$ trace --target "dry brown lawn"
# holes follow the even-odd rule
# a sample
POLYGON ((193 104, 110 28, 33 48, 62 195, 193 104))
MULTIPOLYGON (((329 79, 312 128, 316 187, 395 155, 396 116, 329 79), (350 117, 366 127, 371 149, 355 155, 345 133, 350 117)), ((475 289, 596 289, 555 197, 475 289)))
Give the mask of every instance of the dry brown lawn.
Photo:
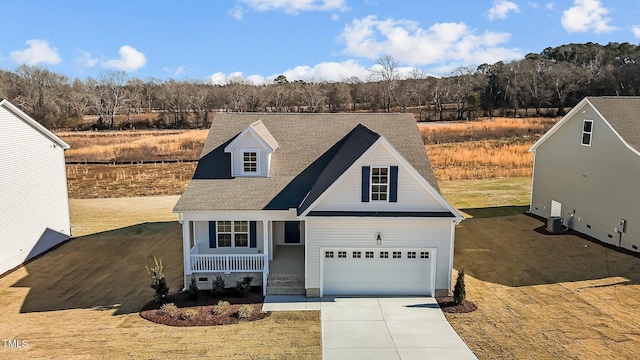
POLYGON ((149 279, 145 268, 149 255, 160 257, 164 262, 167 281, 172 292, 182 288, 182 253, 181 226, 175 221, 175 215, 170 212, 176 197, 71 200, 72 228, 76 238, 0 279, 0 339, 28 340, 28 347, 20 349, 0 347, 0 359, 50 358, 73 359, 166 359, 206 358, 211 359, 321 359, 321 340, 319 312, 290 312, 276 313, 264 320, 236 325, 211 327, 175 328, 151 323, 139 317, 138 310, 153 297, 153 290, 149 288, 149 279))
POLYGON ((130 197, 168 195, 178 195, 182 193, 193 175, 197 164, 193 162, 182 163, 164 163, 121 165, 104 165, 90 164, 66 165, 69 197, 79 199, 130 197))
POLYGON ((66 161, 71 162, 100 162, 104 161, 111 162, 172 160, 194 160, 199 158, 208 130, 170 130, 148 131, 128 131, 108 131, 100 132, 92 131, 58 132, 57 135, 72 147, 65 152, 66 161))
POLYGON ((535 230, 544 225, 542 221, 525 215, 465 220, 458 226, 456 236, 454 267, 465 271, 467 298, 478 306, 478 310, 468 314, 445 314, 450 323, 480 359, 634 359, 638 357, 640 334, 640 258, 613 250, 573 235, 544 235, 535 230))

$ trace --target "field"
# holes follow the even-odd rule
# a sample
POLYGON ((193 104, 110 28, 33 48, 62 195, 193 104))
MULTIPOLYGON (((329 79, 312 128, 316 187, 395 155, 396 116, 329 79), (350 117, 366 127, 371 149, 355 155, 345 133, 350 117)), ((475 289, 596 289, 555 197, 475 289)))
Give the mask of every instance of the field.
MULTIPOLYGON (((71 132, 57 133, 60 137, 73 147, 66 152, 67 162, 74 162, 66 166, 70 198, 104 198, 134 196, 179 195, 185 188, 195 169, 195 162, 181 162, 198 159, 206 137, 207 130, 167 130, 165 131, 71 132), (104 162, 98 165, 91 162, 104 162)), ((462 180, 475 180, 515 178, 519 179, 530 178, 533 158, 527 149, 559 119, 534 118, 529 119, 494 118, 490 120, 464 122, 448 122, 422 123, 418 126, 437 179, 443 184, 443 190, 448 187, 447 183, 462 180)), ((528 198, 528 189, 518 197, 528 198)), ((486 186, 493 186, 490 180, 486 186)), ((515 186, 524 190, 522 185, 515 186)))
POLYGON ((140 162, 170 160, 198 160, 208 130, 166 130, 164 131, 121 131, 99 132, 94 131, 72 132, 61 132, 56 135, 72 146, 65 154, 67 162, 140 162))

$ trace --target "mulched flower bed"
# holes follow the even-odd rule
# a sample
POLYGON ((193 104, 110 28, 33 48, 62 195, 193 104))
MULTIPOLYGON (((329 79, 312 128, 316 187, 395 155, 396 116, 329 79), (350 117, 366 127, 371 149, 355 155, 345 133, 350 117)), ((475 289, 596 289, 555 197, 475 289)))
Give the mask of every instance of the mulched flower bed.
POLYGON ((189 300, 184 292, 169 295, 167 299, 167 303, 174 303, 178 309, 173 314, 169 314, 161 309, 162 304, 152 301, 143 306, 140 312, 141 317, 152 322, 165 325, 178 327, 199 326, 227 325, 260 320, 270 316, 271 312, 261 312, 262 306, 264 299, 261 288, 255 288, 247 297, 238 297, 232 289, 228 289, 222 296, 215 297, 208 291, 199 291, 198 300, 189 300), (221 300, 230 302, 230 308, 223 314, 214 314, 212 311, 214 306, 221 300), (245 319, 238 318, 237 311, 244 305, 250 305, 254 308, 251 316, 245 319), (192 318, 186 318, 185 311, 189 309, 197 310, 197 314, 192 318))
POLYGON ((438 297, 436 299, 442 311, 448 313, 469 313, 477 310, 477 306, 472 302, 465 299, 460 305, 456 305, 453 297, 438 297))

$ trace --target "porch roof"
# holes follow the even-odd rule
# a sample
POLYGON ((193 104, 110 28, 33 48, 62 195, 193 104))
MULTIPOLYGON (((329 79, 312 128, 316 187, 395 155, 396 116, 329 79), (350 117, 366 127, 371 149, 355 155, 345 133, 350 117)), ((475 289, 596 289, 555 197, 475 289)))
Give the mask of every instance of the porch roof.
POLYGON ((339 175, 338 170, 344 171, 354 161, 380 136, 384 136, 401 155, 438 191, 438 187, 413 115, 406 114, 326 114, 222 113, 215 116, 194 176, 174 208, 174 212, 217 210, 285 210, 299 207, 310 191, 323 192, 339 175), (223 150, 245 128, 258 120, 262 121, 279 145, 272 155, 270 177, 231 177, 231 156, 223 150), (342 150, 347 142, 350 149, 358 149, 354 153, 342 150), (344 159, 346 153, 353 154, 344 159))

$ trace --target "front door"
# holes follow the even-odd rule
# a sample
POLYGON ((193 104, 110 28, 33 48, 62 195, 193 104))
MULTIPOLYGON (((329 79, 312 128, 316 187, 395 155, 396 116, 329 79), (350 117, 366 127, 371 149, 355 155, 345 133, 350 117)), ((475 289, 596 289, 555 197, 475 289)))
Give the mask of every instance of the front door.
POLYGON ((285 225, 284 244, 300 244, 300 221, 285 221, 285 225))

